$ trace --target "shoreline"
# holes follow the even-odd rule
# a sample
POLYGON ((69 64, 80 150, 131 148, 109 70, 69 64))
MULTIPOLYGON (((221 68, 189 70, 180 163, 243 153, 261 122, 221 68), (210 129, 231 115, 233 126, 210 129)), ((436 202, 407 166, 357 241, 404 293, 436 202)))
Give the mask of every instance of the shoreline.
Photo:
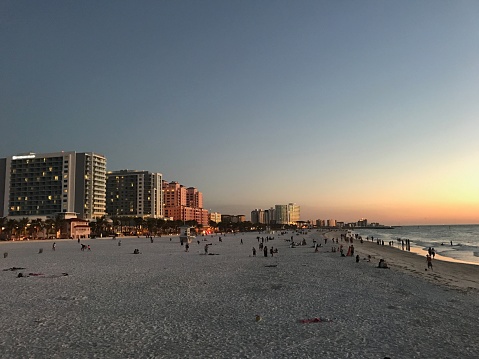
POLYGON ((386 260, 390 268, 394 270, 396 269, 413 276, 425 279, 435 284, 443 285, 450 288, 455 288, 461 290, 472 290, 479 291, 479 265, 452 260, 437 255, 433 262, 433 270, 427 270, 426 252, 421 249, 411 247, 411 251, 407 251, 392 247, 379 245, 375 243, 364 241, 361 243, 354 241, 354 245, 362 259, 370 255, 375 259, 374 266, 381 258, 386 260))
MULTIPOLYGON (((427 270, 426 256, 427 252, 417 247, 411 247, 411 251, 403 250, 399 248, 387 245, 379 245, 375 242, 364 240, 362 244, 359 240, 354 239, 353 243, 355 250, 355 255, 359 253, 361 262, 367 261, 368 255, 372 255, 369 263, 373 266, 377 266, 380 259, 384 259, 392 270, 397 270, 414 277, 421 278, 438 285, 456 289, 462 291, 467 291, 471 290, 479 292, 479 265, 475 263, 467 263, 438 255, 433 260, 433 270, 427 270)), ((333 238, 340 238, 340 234, 337 232, 324 232, 319 234, 329 240, 333 238)), ((337 246, 342 244, 346 254, 349 242, 339 240, 337 246)), ((327 243, 322 251, 330 252, 332 244, 327 243)), ((346 231, 340 233, 346 234, 346 231)))

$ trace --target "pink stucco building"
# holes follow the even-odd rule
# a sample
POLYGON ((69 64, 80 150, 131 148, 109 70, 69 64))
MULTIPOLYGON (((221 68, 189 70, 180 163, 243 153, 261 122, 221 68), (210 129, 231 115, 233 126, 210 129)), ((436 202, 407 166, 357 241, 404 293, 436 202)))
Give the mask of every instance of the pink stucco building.
POLYGON ((208 219, 208 211, 202 208, 203 206, 203 194, 193 187, 187 188, 175 181, 171 182, 163 181, 164 204, 165 206, 164 211, 165 217, 169 217, 174 220, 189 221, 193 220, 202 225, 207 226, 209 222, 208 219))

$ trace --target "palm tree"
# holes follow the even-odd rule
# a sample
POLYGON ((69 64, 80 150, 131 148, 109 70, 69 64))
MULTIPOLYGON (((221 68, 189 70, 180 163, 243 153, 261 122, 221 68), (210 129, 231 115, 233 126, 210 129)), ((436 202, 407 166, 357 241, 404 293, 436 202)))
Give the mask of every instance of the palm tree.
POLYGON ((18 221, 18 226, 20 231, 20 235, 26 236, 27 234, 27 227, 29 226, 30 222, 29 218, 25 217, 18 221))
POLYGON ((136 228, 137 233, 138 235, 141 231, 142 227, 144 224, 144 219, 140 217, 135 217, 134 220, 136 228))
POLYGON ((160 236, 163 232, 164 228, 166 224, 166 222, 163 218, 159 218, 157 219, 156 220, 157 224, 156 225, 160 232, 160 236))
POLYGON ((5 217, 0 217, 0 239, 3 239, 4 235, 4 233, 3 233, 7 222, 7 218, 5 217))
POLYGON ((54 227, 56 232, 56 236, 54 237, 58 238, 61 237, 64 231, 65 231, 66 221, 62 215, 59 214, 55 217, 54 222, 54 227))
POLYGON ((106 219, 106 216, 103 216, 96 219, 96 221, 95 226, 96 224, 96 235, 98 235, 102 236, 107 227, 108 223, 106 219))
POLYGON ((47 218, 45 222, 44 223, 45 232, 45 237, 48 239, 53 229, 54 227, 55 229, 55 220, 51 218, 47 218))
POLYGON ((40 218, 38 218, 31 221, 31 225, 29 227, 29 234, 35 239, 39 238, 38 237, 39 232, 42 231, 45 226, 45 225, 44 221, 40 218))
POLYGON ((146 225, 150 234, 156 234, 157 228, 157 223, 156 219, 152 218, 148 218, 146 221, 146 225))
POLYGON ((121 221, 120 217, 116 216, 112 216, 111 219, 112 221, 113 231, 115 234, 115 236, 117 232, 118 234, 118 228, 120 225, 120 233, 121 231, 121 221))
POLYGON ((9 219, 6 223, 6 231, 7 239, 11 239, 17 235, 18 227, 18 223, 17 221, 13 219, 9 219))

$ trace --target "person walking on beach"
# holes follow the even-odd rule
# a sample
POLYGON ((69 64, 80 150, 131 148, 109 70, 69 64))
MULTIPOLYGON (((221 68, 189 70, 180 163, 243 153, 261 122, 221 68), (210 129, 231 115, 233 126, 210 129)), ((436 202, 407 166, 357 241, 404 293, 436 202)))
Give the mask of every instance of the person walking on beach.
POLYGON ((264 246, 263 253, 264 251, 264 257, 268 257, 268 250, 267 246, 264 246))
POLYGON ((253 256, 255 257, 256 255, 256 250, 254 246, 252 249, 253 256))
POLYGON ((56 246, 56 242, 53 242, 52 248, 55 252, 56 246))
POLYGON ((204 251, 205 251, 205 255, 209 254, 208 253, 208 244, 209 243, 205 244, 204 251))
POLYGON ((432 257, 428 254, 427 256, 426 254, 427 265, 427 269, 429 269, 429 267, 432 271, 433 270, 432 259, 432 257))

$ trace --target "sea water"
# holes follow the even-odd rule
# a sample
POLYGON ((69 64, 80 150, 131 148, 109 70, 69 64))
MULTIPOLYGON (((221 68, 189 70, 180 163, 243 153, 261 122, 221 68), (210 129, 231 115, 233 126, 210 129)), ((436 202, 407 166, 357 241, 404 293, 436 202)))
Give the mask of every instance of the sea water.
POLYGON ((353 232, 360 234, 364 240, 367 236, 377 238, 387 243, 393 241, 395 246, 401 243, 397 239, 404 240, 408 238, 413 246, 426 250, 430 247, 434 248, 438 254, 442 256, 464 261, 479 263, 479 225, 436 225, 434 226, 407 226, 395 227, 391 229, 371 229, 367 228, 361 229, 357 229, 353 232))

